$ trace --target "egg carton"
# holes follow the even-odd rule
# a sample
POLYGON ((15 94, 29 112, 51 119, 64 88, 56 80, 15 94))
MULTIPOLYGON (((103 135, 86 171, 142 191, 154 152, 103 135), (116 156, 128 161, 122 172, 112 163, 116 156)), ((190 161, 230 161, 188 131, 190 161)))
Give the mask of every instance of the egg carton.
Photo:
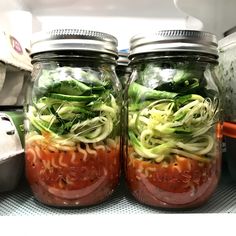
POLYGON ((23 105, 24 101, 24 98, 32 69, 32 67, 29 56, 25 49, 21 47, 21 46, 17 39, 5 32, 0 32, 0 106, 10 106, 23 105))

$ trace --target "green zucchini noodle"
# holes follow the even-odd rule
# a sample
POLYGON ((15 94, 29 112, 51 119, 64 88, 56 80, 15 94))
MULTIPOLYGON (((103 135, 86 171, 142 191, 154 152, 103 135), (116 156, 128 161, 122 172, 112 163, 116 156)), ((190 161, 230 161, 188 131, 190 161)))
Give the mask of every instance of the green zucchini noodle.
MULTIPOLYGON (((33 127, 41 133, 49 133, 52 138, 52 142, 51 146, 57 148, 61 147, 63 150, 67 150, 67 147, 75 147, 77 143, 83 142, 84 143, 97 143, 106 139, 111 135, 115 125, 119 122, 119 108, 114 97, 111 93, 105 103, 96 101, 86 104, 82 104, 81 102, 67 101, 63 101, 53 98, 44 97, 39 99, 39 101, 33 106, 29 106, 27 117, 33 127)), ((42 136, 37 133, 39 132, 34 132, 28 137, 28 141, 42 139, 42 136)))
POLYGON ((91 143, 98 142, 104 139, 112 132, 113 128, 113 123, 111 118, 108 114, 106 118, 105 116, 96 117, 90 120, 87 120, 83 122, 75 124, 71 129, 71 133, 74 134, 70 136, 73 140, 82 142, 87 143, 91 143))
POLYGON ((219 111, 218 110, 218 100, 216 99, 211 100, 210 98, 205 99, 199 95, 192 94, 190 99, 181 101, 181 103, 173 99, 163 99, 153 102, 142 110, 129 113, 129 139, 136 153, 141 157, 159 162, 169 157, 173 154, 181 155, 192 159, 205 162, 210 161, 215 151, 215 140, 213 135, 219 111))

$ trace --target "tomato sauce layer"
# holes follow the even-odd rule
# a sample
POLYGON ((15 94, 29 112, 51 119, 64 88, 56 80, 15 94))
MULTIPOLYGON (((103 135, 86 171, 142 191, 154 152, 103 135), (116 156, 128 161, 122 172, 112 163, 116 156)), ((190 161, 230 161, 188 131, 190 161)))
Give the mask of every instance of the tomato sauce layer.
POLYGON ((207 201, 212 194, 216 187, 218 182, 220 171, 220 162, 218 158, 204 163, 176 155, 172 159, 171 161, 167 162, 156 163, 139 159, 131 156, 128 157, 126 167, 126 178, 130 189, 134 197, 142 203, 157 207, 174 208, 187 208, 196 207, 207 201))
POLYGON ((113 148, 102 146, 95 150, 88 146, 84 149, 67 151, 49 151, 46 147, 32 142, 31 144, 26 146, 26 175, 36 199, 45 204, 55 206, 82 206, 93 205, 101 202, 111 195, 119 181, 120 169, 120 154, 118 146, 113 148))

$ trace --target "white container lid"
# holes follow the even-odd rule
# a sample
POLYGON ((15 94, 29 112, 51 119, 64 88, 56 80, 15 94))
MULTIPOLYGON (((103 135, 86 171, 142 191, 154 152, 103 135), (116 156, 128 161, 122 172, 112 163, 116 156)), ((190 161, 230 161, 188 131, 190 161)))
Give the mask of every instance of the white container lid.
POLYGON ((218 42, 218 47, 220 51, 224 51, 225 50, 229 47, 236 46, 236 32, 233 33, 225 37, 218 42))

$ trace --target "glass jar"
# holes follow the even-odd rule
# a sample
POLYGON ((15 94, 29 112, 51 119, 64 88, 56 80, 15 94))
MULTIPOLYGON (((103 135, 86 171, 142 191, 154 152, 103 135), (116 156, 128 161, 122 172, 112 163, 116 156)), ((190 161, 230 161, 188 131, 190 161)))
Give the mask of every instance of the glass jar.
POLYGON ((224 109, 223 116, 224 121, 223 128, 224 141, 225 147, 223 150, 223 158, 227 163, 228 169, 231 176, 234 181, 236 181, 236 161, 235 157, 236 135, 236 33, 232 33, 227 36, 219 41, 219 66, 222 80, 223 88, 223 105, 224 109))
POLYGON ((224 121, 236 123, 236 79, 235 81, 236 75, 235 77, 236 69, 236 33, 233 33, 219 41, 219 64, 221 76, 222 80, 221 80, 224 86, 222 86, 224 95, 223 97, 224 117, 224 121))
POLYGON ((112 36, 104 33, 91 31, 67 29, 68 30, 53 30, 47 33, 36 35, 32 43, 32 50, 31 54, 33 67, 32 82, 28 92, 26 108, 26 176, 36 199, 47 205, 68 207, 93 205, 102 202, 111 195, 118 183, 120 172, 120 108, 121 98, 120 94, 121 86, 115 72, 115 68, 117 56, 117 40, 112 36))
POLYGON ((216 83, 214 70, 217 65, 217 45, 215 36, 205 32, 182 30, 163 30, 151 35, 138 35, 131 38, 130 56, 132 71, 131 77, 128 83, 128 122, 125 164, 126 178, 130 191, 139 202, 156 207, 171 208, 189 208, 196 207, 206 202, 215 190, 220 176, 221 150, 220 146, 221 142, 220 101, 219 89, 216 83))
MULTIPOLYGON (((126 109, 126 108, 124 105, 124 96, 125 92, 126 84, 129 78, 131 73, 131 69, 128 64, 129 64, 128 53, 129 55, 128 50, 121 50, 120 52, 119 50, 118 57, 119 55, 117 62, 116 73, 119 79, 123 89, 122 92, 123 99, 122 103, 121 116, 121 130, 122 134, 121 145, 121 160, 125 159, 124 158, 124 151, 123 149, 125 141, 126 136, 125 135, 125 125, 127 122, 127 120, 125 114, 127 114, 126 109)), ((122 167, 124 166, 123 164, 122 167)))
POLYGON ((117 62, 116 73, 121 83, 123 88, 125 88, 127 82, 130 76, 131 72, 131 68, 128 66, 129 62, 128 55, 128 51, 126 50, 122 50, 120 51, 119 52, 119 57, 117 62))

